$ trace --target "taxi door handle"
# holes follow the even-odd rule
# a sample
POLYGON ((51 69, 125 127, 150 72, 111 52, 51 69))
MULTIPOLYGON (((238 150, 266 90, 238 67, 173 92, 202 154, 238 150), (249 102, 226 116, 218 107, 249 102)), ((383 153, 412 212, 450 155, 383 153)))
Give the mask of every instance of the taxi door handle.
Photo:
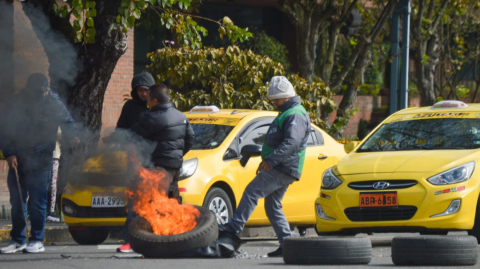
POLYGON ((328 158, 328 156, 319 156, 318 159, 320 160, 328 158))

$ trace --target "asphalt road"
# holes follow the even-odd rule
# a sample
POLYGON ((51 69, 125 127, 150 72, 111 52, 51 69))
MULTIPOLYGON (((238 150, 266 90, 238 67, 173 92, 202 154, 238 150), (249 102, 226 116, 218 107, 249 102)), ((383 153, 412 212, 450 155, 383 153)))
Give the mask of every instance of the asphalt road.
MULTIPOLYGON (((223 269, 250 268, 256 267, 257 268, 298 268, 306 266, 299 266, 285 265, 282 258, 267 258, 265 254, 278 248, 278 243, 274 241, 267 241, 260 240, 256 241, 251 241, 243 245, 239 250, 243 253, 236 258, 212 259, 144 259, 138 254, 130 254, 116 253, 115 250, 120 244, 116 243, 111 243, 92 246, 81 246, 73 244, 45 245, 46 252, 41 254, 0 254, 0 269, 19 269, 26 268, 31 269, 84 268, 91 268, 95 269, 112 268, 118 269, 147 268, 179 268, 212 269, 219 268, 223 269)), ((404 267, 396 266, 392 263, 391 256, 391 249, 387 246, 373 247, 373 257, 370 265, 315 266, 315 268, 418 268, 420 267, 404 267)), ((474 266, 462 267, 440 267, 443 268, 480 268, 480 263, 474 266)), ((478 250, 480 253, 480 246, 478 250)))

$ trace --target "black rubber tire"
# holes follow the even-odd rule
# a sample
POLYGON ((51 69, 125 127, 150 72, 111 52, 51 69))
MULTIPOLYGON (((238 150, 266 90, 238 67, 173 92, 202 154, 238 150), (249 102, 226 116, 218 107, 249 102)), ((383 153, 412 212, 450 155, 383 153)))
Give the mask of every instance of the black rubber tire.
POLYGON ((88 227, 84 230, 80 230, 72 229, 70 226, 69 229, 70 234, 74 240, 76 242, 81 245, 97 245, 102 243, 108 238, 110 231, 109 229, 96 228, 88 227))
POLYGON ((368 264, 372 258, 372 246, 369 238, 353 238, 355 237, 343 238, 311 237, 307 238, 290 237, 292 238, 286 238, 283 244, 283 259, 286 264, 318 264, 329 265, 352 264, 368 264))
POLYGON ((477 245, 478 243, 476 238, 471 236, 422 236, 418 237, 393 237, 391 249, 392 255, 392 260, 395 265, 429 265, 434 266, 457 265, 473 265, 477 263, 478 257, 477 245))
POLYGON ((220 188, 214 187, 209 190, 205 198, 203 205, 204 208, 209 209, 209 206, 213 199, 217 198, 217 197, 222 199, 225 203, 226 209, 227 207, 228 214, 226 222, 223 219, 223 223, 216 214, 216 212, 212 212, 215 214, 217 222, 219 225, 228 223, 233 216, 233 209, 231 201, 228 195, 224 190, 220 188))
POLYGON ((147 258, 172 258, 176 255, 186 251, 209 245, 215 242, 218 237, 218 226, 214 214, 209 210, 198 206, 194 206, 199 210, 201 214, 197 221, 197 226, 188 232, 176 235, 168 235, 166 236, 153 234, 151 225, 147 220, 139 216, 135 217, 128 226, 129 238, 132 249, 136 252, 142 254, 147 258))

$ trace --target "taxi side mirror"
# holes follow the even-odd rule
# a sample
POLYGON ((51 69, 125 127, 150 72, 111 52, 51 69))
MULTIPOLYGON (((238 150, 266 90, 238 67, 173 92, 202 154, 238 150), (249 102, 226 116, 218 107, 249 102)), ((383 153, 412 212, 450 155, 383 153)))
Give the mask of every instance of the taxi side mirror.
POLYGON ((350 142, 344 145, 344 149, 346 153, 349 153, 355 149, 359 143, 360 142, 355 141, 351 141, 353 142, 350 142))
POLYGON ((262 146, 260 145, 255 145, 251 144, 253 145, 246 145, 242 147, 241 152, 242 157, 240 160, 240 164, 243 166, 241 167, 245 167, 250 157, 259 156, 261 155, 262 146))

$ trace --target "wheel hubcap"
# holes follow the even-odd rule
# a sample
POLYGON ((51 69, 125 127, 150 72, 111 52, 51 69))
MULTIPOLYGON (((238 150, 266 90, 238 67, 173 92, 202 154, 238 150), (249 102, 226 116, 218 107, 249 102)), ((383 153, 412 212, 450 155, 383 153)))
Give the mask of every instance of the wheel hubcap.
POLYGON ((229 216, 228 208, 226 203, 225 200, 219 197, 215 197, 210 203, 209 206, 209 210, 210 210, 215 213, 216 219, 218 224, 225 224, 228 222, 229 216))

